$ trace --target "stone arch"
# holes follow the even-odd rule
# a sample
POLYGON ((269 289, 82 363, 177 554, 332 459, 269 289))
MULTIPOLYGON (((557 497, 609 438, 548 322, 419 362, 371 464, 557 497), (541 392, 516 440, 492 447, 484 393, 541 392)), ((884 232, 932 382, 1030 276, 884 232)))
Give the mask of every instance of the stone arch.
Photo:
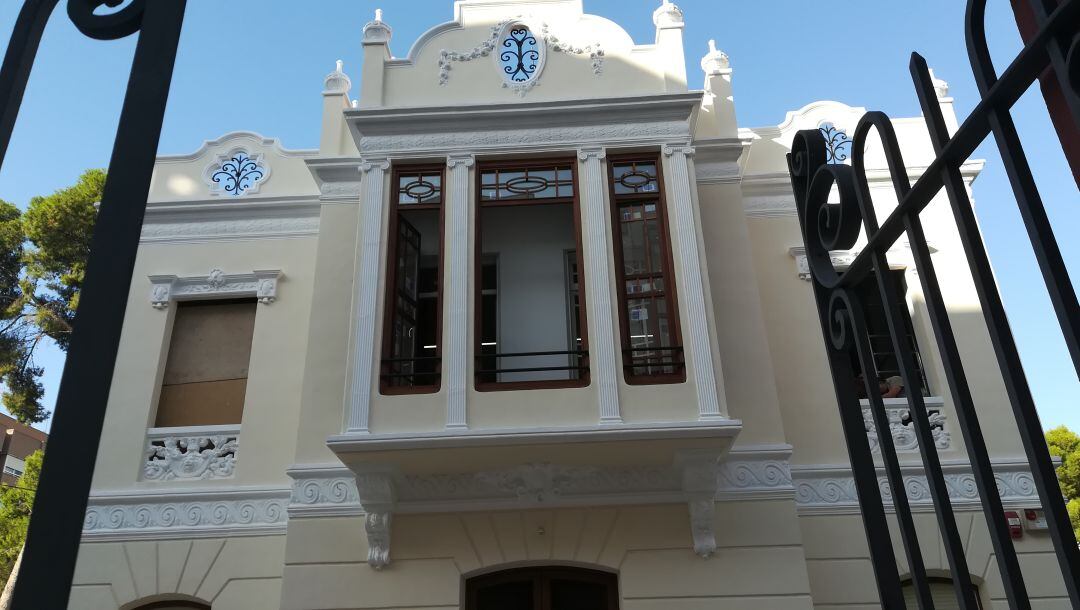
POLYGON ((193 596, 177 594, 157 595, 136 600, 122 606, 120 610, 211 610, 211 604, 193 596))

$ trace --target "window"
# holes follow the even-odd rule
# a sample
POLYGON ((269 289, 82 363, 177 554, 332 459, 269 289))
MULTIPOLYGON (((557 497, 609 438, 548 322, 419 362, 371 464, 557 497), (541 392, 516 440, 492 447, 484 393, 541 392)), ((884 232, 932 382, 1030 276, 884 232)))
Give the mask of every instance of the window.
POLYGON ((627 382, 632 384, 685 382, 685 371, 669 238, 663 195, 663 186, 658 157, 652 155, 647 157, 612 158, 609 162, 614 237, 624 375, 627 382))
MULTIPOLYGON (((876 277, 870 274, 855 287, 854 291, 863 306, 871 349, 878 379, 884 381, 901 375, 898 358, 894 350, 883 305, 881 299, 876 277)), ((904 333, 904 338, 913 351, 917 377, 922 396, 930 396, 923 364, 915 337, 911 318, 906 302, 900 302, 899 307, 904 333)), ((902 300, 907 291, 903 270, 889 270, 885 276, 902 300)), ((856 350, 852 347, 851 354, 853 368, 857 374, 863 373, 856 350)), ((861 383, 857 385, 860 397, 864 397, 865 391, 861 383)))
POLYGON ((575 160, 481 165, 478 174, 480 200, 477 208, 476 357, 476 383, 479 390, 585 386, 588 382, 588 353, 583 291, 579 288, 578 269, 582 269, 578 208, 576 194, 576 164, 575 160))
POLYGON ((16 477, 20 477, 23 475, 23 471, 17 469, 10 466, 4 466, 3 470, 4 474, 7 474, 16 477))
POLYGON ((441 166, 396 168, 394 172, 389 226, 387 288, 380 383, 381 393, 390 394, 434 392, 439 389, 441 377, 441 289, 443 170, 441 166))
POLYGON ((560 568, 535 568, 513 569, 469 579, 466 583, 466 610, 619 610, 617 575, 588 569, 560 568))
MULTIPOLYGON (((931 577, 927 579, 935 610, 948 610, 961 608, 958 604, 952 579, 931 577)), ((904 582, 902 588, 907 608, 918 608, 913 582, 909 580, 904 582)), ((977 608, 983 608, 977 586, 972 586, 977 608)))
POLYGON ((256 310, 256 299, 184 301, 177 303, 168 354, 164 372, 155 423, 155 427, 196 426, 240 424, 243 411, 256 310))

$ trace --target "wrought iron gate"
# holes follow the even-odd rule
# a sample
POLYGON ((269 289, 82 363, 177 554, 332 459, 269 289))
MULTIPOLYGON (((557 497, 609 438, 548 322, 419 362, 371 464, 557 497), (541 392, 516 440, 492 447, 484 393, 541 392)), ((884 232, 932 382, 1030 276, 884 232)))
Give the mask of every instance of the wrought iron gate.
MULTIPOLYGON (((1038 492, 1045 511, 1057 558, 1073 608, 1080 608, 1080 556, 1032 398, 959 167, 991 133, 996 140, 1032 246, 1078 375, 1080 370, 1080 308, 1009 110, 1041 74, 1064 93, 1064 118, 1080 126, 1080 0, 1014 0, 1014 5, 1029 4, 1039 29, 1000 76, 990 60, 984 29, 986 0, 968 0, 965 32, 970 60, 982 101, 953 135, 948 132, 924 58, 914 53, 909 67, 937 158, 911 186, 890 119, 881 112, 868 112, 858 124, 853 139, 850 165, 829 163, 826 138, 816 129, 798 132, 788 160, 818 311, 880 598, 885 609, 905 608, 875 463, 869 447, 850 354, 855 350, 864 378, 902 541, 920 609, 933 608, 918 540, 884 406, 872 373, 875 369, 862 306, 854 289, 864 278, 875 277, 905 388, 919 387, 915 356, 907 340, 896 287, 886 279, 888 250, 907 233, 958 422, 966 445, 1006 595, 1011 608, 1028 609, 1031 605, 1004 514, 981 427, 920 220, 920 213, 943 188, 947 195, 1038 492), (864 148, 872 131, 880 137, 899 205, 881 224, 876 218, 866 175, 864 148), (833 269, 829 250, 852 248, 863 229, 869 241, 844 274, 833 269), (838 204, 827 203, 834 188, 840 194, 838 204)), ((960 608, 976 610, 978 606, 923 398, 917 391, 906 394, 960 608)), ((1067 150, 1077 143, 1063 142, 1067 150)))
MULTIPOLYGON (((140 32, 94 233, 77 316, 52 421, 49 448, 45 457, 12 607, 16 610, 55 610, 66 609, 126 305, 184 13, 187 0, 120 0, 67 0, 67 14, 80 31, 93 39, 112 40, 140 32)), ((59 0, 24 0, 0 72, 0 160, 2 164, 43 31, 59 0)))

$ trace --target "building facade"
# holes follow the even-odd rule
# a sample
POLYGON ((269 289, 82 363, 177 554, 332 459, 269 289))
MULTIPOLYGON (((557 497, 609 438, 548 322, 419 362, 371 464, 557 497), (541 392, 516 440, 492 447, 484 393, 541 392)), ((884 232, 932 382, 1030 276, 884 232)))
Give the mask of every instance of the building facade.
MULTIPOLYGON (((451 20, 428 30, 400 58, 391 53, 390 14, 365 24, 357 98, 341 63, 325 78, 319 149, 290 151, 275 139, 243 131, 226 134, 190 154, 158 157, 69 608, 360 609, 859 609, 879 607, 784 160, 798 129, 822 129, 839 164, 851 153, 847 137, 865 110, 830 101, 811 102, 767 128, 738 125, 729 58, 712 45, 701 61, 704 83, 684 65, 683 11, 666 0, 654 11, 655 42, 636 44, 617 23, 585 13, 582 0, 457 0, 451 20)), ((887 381, 897 367, 887 345, 874 344, 895 443, 902 452, 925 561, 945 608, 952 590, 903 393, 921 391, 933 413, 935 445, 946 469, 973 579, 984 608, 1007 607, 909 251, 898 247, 889 257, 920 358, 921 388, 899 388, 887 381)), ((1032 594, 1043 609, 1068 607, 1035 493, 946 202, 929 207, 923 218, 990 446, 1003 500, 1022 518, 1016 544, 1032 594)), ((894 120, 910 176, 917 177, 934 155, 922 120, 894 120)), ((880 146, 869 142, 870 189, 882 218, 896 203, 880 146)), ((947 83, 937 80, 939 104, 956 127, 947 83)), ((962 173, 970 186, 983 165, 971 160, 962 173)), ((856 253, 834 252, 838 268, 856 253)))
POLYGON ((0 413, 0 425, 4 431, 3 443, 0 447, 0 462, 3 468, 0 478, 0 484, 7 485, 16 485, 25 470, 25 460, 36 451, 44 450, 48 437, 46 433, 21 423, 15 419, 0 413))

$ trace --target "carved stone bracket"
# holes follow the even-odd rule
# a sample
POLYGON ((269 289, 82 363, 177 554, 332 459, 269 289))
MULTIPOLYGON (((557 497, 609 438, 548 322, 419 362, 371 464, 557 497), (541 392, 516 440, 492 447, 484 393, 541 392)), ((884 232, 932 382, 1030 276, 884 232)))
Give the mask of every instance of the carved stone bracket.
POLYGON ((171 301, 239 297, 256 297, 261 304, 270 304, 276 300, 278 280, 283 276, 281 270, 257 270, 250 273, 238 274, 228 274, 219 268, 212 268, 206 276, 180 277, 173 275, 150 275, 149 279, 152 285, 149 297, 151 306, 160 310, 166 309, 171 301))
POLYGON ((686 451, 678 454, 675 461, 675 467, 680 472, 683 491, 687 498, 694 552, 703 558, 709 558, 717 549, 714 521, 715 501, 718 488, 719 463, 720 455, 711 449, 702 451, 686 451))
POLYGON ((396 504, 396 489, 393 472, 389 469, 360 473, 355 476, 359 502, 365 513, 365 530, 368 542, 368 564, 378 570, 390 564, 390 552, 392 517, 396 504))

